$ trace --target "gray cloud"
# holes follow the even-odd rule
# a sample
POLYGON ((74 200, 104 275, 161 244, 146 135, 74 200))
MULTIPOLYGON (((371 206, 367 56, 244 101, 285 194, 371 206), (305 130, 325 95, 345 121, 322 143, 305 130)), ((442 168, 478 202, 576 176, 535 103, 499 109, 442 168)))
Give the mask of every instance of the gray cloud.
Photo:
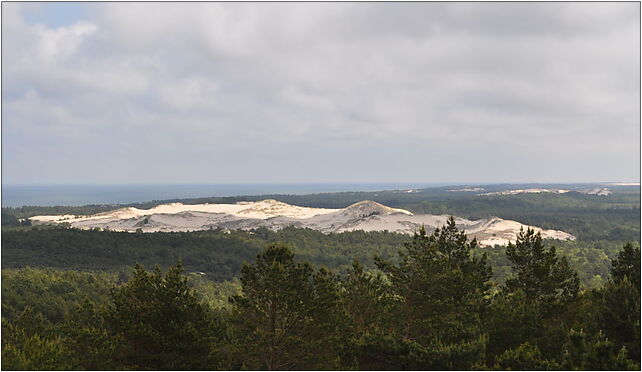
POLYGON ((638 180, 639 176, 639 3, 90 3, 75 21, 63 26, 29 22, 24 15, 38 4, 7 3, 3 5, 3 113, 2 160, 4 183, 145 182, 489 182, 638 180))

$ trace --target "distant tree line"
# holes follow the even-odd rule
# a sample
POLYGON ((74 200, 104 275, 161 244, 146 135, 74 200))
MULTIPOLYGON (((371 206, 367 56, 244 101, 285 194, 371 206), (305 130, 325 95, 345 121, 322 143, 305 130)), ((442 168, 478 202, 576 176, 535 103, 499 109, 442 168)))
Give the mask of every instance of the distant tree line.
MULTIPOLYGON (((272 195, 178 199, 114 205, 60 206, 46 207, 26 206, 14 208, 2 208, 2 226, 19 224, 17 219, 36 215, 59 215, 63 214, 82 215, 92 214, 129 206, 146 209, 165 203, 180 202, 187 204, 214 203, 234 203, 240 201, 255 201, 270 198, 295 205, 325 208, 343 208, 361 200, 372 200, 396 208, 403 208, 415 213, 454 215, 472 219, 488 218, 494 216, 548 229, 564 230, 574 235, 584 242, 599 240, 620 241, 640 241, 640 187, 620 187, 613 190, 613 194, 606 196, 588 195, 577 192, 558 194, 552 193, 480 196, 475 193, 457 192, 448 191, 456 187, 449 186, 423 189, 410 193, 397 190, 370 192, 347 192, 300 195, 272 195)), ((568 185, 533 185, 485 185, 485 192, 499 191, 514 188, 545 187, 568 187, 568 185)))
MULTIPOLYGON (((316 230, 290 227, 277 231, 261 228, 251 231, 235 231, 219 230, 173 233, 136 233, 72 229, 56 226, 4 227, 1 239, 2 268, 38 267, 81 270, 122 271, 138 263, 149 270, 157 264, 166 270, 180 259, 187 270, 204 272, 208 280, 219 281, 232 280, 239 277, 241 265, 246 262, 251 263, 266 244, 283 243, 296 248, 298 261, 307 261, 316 266, 323 266, 345 275, 354 260, 359 260, 367 270, 375 269, 374 255, 395 261, 398 248, 410 239, 409 235, 386 232, 369 232, 357 231, 334 234, 324 234, 316 230)), ((592 242, 555 242, 558 251, 569 257, 570 265, 577 270, 582 284, 585 288, 596 288, 605 284, 609 274, 610 262, 626 242, 605 240, 592 242)), ((477 255, 487 254, 489 263, 493 269, 492 281, 497 284, 503 283, 510 271, 510 263, 505 256, 506 247, 484 247, 476 246, 472 252, 477 255)))

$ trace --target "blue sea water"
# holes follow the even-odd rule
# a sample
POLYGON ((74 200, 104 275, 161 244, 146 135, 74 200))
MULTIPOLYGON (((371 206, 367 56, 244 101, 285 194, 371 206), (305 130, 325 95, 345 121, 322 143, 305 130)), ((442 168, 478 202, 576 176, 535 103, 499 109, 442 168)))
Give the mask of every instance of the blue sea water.
POLYGON ((116 204, 142 202, 157 200, 188 198, 275 194, 305 194, 329 192, 356 191, 371 191, 416 188, 444 185, 433 183, 414 184, 392 183, 341 183, 329 184, 239 184, 181 185, 2 185, 1 202, 2 207, 37 206, 52 206, 56 205, 75 206, 93 204, 116 204))

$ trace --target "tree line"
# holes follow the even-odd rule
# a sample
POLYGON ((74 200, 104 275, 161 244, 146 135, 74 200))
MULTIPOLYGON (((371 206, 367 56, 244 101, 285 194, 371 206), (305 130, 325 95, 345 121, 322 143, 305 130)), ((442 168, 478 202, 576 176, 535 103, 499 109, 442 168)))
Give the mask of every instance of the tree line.
POLYGON ((169 370, 255 369, 446 370, 561 370, 634 370, 640 368, 640 248, 626 244, 612 262, 607 284, 599 289, 581 291, 578 275, 566 259, 531 230, 521 232, 516 242, 505 249, 511 272, 502 286, 491 283, 492 270, 485 255, 476 255, 477 241, 469 241, 452 220, 429 235, 422 229, 393 258, 373 257, 377 270, 368 270, 356 260, 343 275, 296 259, 293 249, 283 244, 270 244, 240 270, 240 293, 229 298, 229 306, 213 308, 200 300, 178 264, 164 272, 158 266, 150 272, 138 265, 129 280, 111 289, 109 302, 100 305, 86 299, 64 320, 53 323, 29 307, 10 321, 3 318, 2 369, 146 369, 169 370))
MULTIPOLYGON (((421 189, 410 193, 399 190, 388 190, 372 192, 346 192, 297 195, 271 195, 177 199, 115 205, 54 206, 47 207, 29 206, 10 208, 2 207, 2 225, 20 225, 19 218, 37 215, 59 215, 64 214, 83 215, 109 211, 124 207, 133 207, 148 209, 163 203, 181 202, 185 204, 216 203, 235 203, 241 201, 254 201, 266 199, 274 199, 294 205, 324 208, 344 208, 356 202, 364 200, 373 200, 391 207, 406 209, 414 213, 455 215, 471 219, 480 219, 494 216, 548 229, 557 229, 566 231, 586 242, 595 240, 626 241, 640 241, 640 187, 612 187, 613 194, 606 196, 588 195, 577 192, 569 192, 562 194, 547 193, 485 196, 480 196, 475 193, 449 191, 458 187, 452 186, 421 189)), ((535 187, 552 187, 569 188, 573 185, 553 185, 531 184, 529 185, 484 185, 484 192, 488 192, 535 187)))
MULTIPOLYGON (((283 243, 296 247, 298 261, 307 261, 316 266, 324 266, 344 275, 350 268, 353 260, 358 260, 369 270, 375 268, 374 255, 396 261, 398 247, 410 239, 410 235, 385 232, 370 232, 356 231, 333 234, 325 234, 315 230, 290 227, 277 231, 261 228, 251 231, 230 231, 220 230, 172 233, 148 233, 140 234, 121 232, 71 229, 57 226, 36 226, 32 227, 3 227, 1 239, 2 247, 2 269, 37 267, 78 270, 123 271, 139 263, 150 270, 157 263, 165 270, 181 259, 187 271, 201 271, 206 273, 206 278, 215 281, 226 281, 238 278, 243 262, 253 262, 257 254, 268 244, 283 243)), ((568 256, 571 266, 577 270, 583 288, 599 288, 608 280, 610 264, 626 241, 614 241, 602 240, 590 242, 577 241, 555 242, 559 252, 568 256)), ((502 285, 512 269, 506 257, 506 247, 485 247, 475 246, 474 255, 486 253, 493 270, 492 281, 502 285)))

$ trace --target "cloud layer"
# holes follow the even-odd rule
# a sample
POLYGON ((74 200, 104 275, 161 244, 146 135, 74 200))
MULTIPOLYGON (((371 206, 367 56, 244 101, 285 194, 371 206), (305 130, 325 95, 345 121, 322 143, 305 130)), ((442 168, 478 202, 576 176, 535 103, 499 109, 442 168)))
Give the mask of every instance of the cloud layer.
POLYGON ((5 3, 3 7, 3 78, 2 153, 3 183, 114 183, 361 182, 551 182, 639 180, 640 155, 639 3, 83 3, 83 12, 56 5, 5 3))

